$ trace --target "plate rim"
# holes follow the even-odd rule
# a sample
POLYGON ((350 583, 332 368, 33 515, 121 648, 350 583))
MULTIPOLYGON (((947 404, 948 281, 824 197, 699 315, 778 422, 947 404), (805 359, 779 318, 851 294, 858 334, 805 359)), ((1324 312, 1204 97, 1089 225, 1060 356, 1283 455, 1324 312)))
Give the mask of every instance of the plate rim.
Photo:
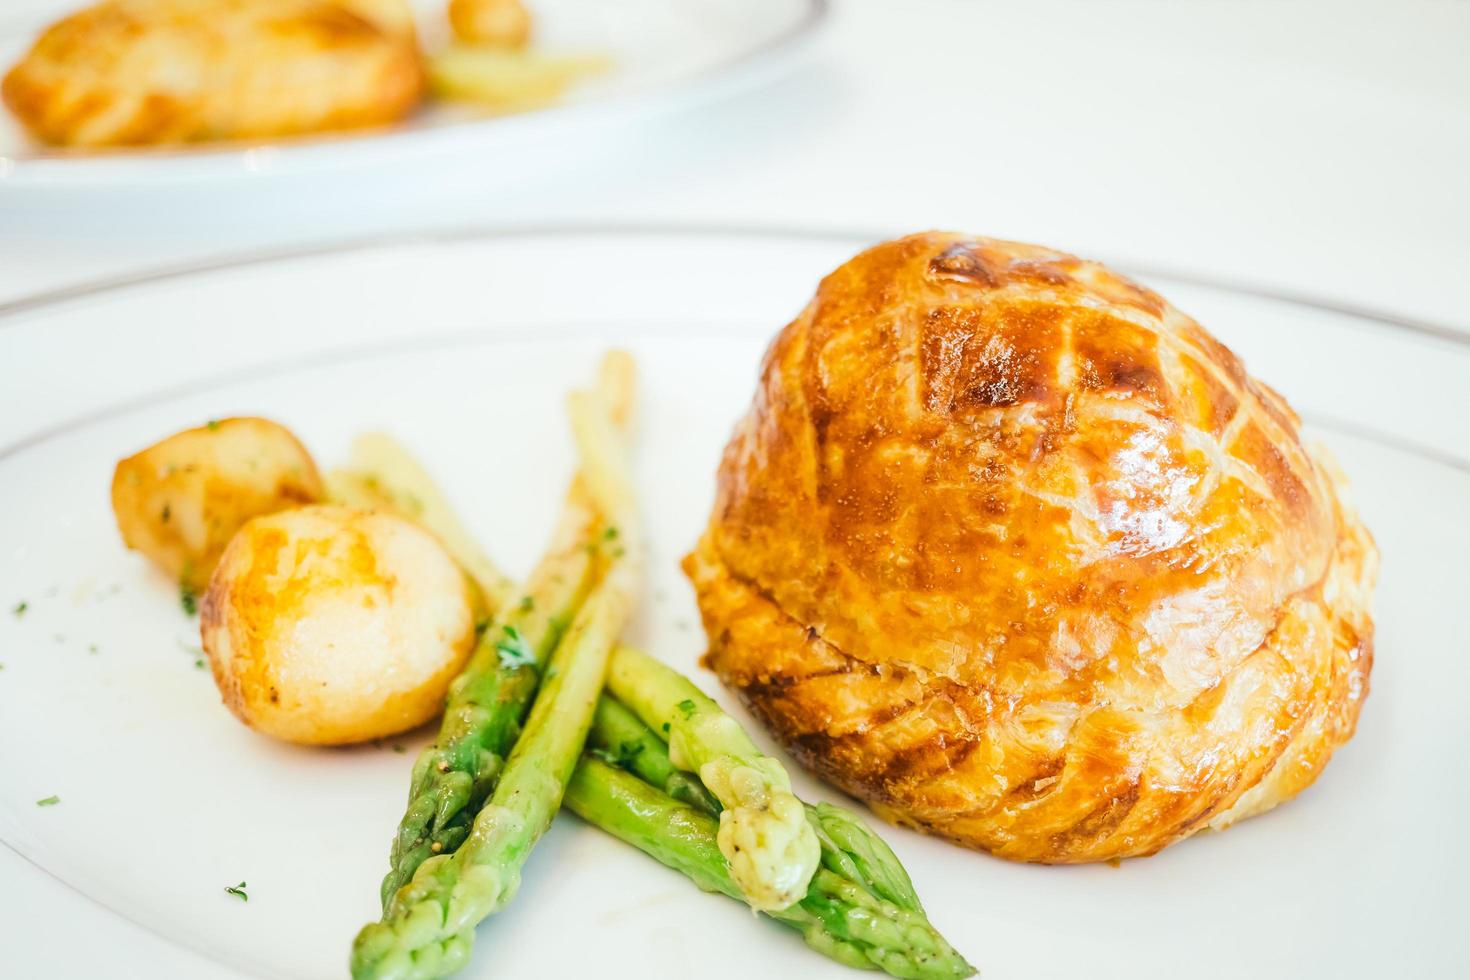
MULTIPOLYGON (((284 266, 296 261, 369 254, 419 246, 443 247, 476 242, 490 243, 562 237, 599 237, 757 240, 840 244, 859 250, 904 233, 874 228, 704 222, 681 223, 553 222, 510 225, 493 224, 439 225, 372 235, 354 235, 322 242, 246 250, 193 261, 165 263, 121 274, 94 278, 0 302, 0 335, 32 314, 41 314, 78 302, 170 282, 195 280, 256 267, 284 266)), ((1104 256, 1094 259, 1131 277, 1159 279, 1357 320, 1370 329, 1404 334, 1448 345, 1459 352, 1470 351, 1470 326, 1463 328, 1284 287, 1147 262, 1113 261, 1104 256)), ((1315 425, 1385 445, 1463 473, 1470 473, 1470 455, 1341 419, 1314 414, 1306 419, 1315 425)), ((135 407, 132 400, 55 422, 0 447, 0 461, 86 424, 102 413, 135 407)))
MULTIPOLYGON (((860 249, 913 232, 878 226, 792 225, 765 223, 573 221, 566 222, 437 224, 373 234, 356 234, 314 242, 231 251, 197 260, 157 263, 123 273, 94 277, 0 301, 0 330, 6 329, 17 317, 88 298, 164 282, 258 266, 424 245, 451 245, 470 242, 559 237, 692 237, 793 240, 853 245, 860 249)), ((1457 347, 1470 347, 1470 323, 1460 327, 1444 321, 1413 316, 1384 307, 1335 299, 1326 295, 1273 283, 1218 275, 1188 267, 1147 261, 1120 260, 1103 253, 1087 257, 1133 278, 1159 278, 1345 316, 1447 342, 1457 347)), ((809 0, 825 7, 830 0, 809 0)))
POLYGON ((378 150, 380 163, 434 155, 465 146, 454 139, 459 136, 487 145, 587 123, 624 121, 681 109, 759 82, 784 70, 831 19, 831 0, 784 0, 802 9, 794 22, 769 40, 696 70, 684 85, 656 85, 641 92, 549 106, 537 110, 493 117, 457 120, 434 126, 392 125, 369 130, 311 134, 277 140, 124 149, 108 153, 48 152, 33 156, 0 155, 0 190, 41 189, 83 189, 199 185, 227 179, 262 179, 362 169, 371 165, 342 157, 341 150, 366 144, 378 150), (194 172, 179 173, 181 164, 194 172))

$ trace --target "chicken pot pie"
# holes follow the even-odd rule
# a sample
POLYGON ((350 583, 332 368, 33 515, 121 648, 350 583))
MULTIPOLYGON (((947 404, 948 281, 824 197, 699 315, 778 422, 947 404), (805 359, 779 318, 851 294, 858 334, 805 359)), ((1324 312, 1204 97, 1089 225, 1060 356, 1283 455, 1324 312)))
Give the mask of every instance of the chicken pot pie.
POLYGON ((394 122, 414 110, 423 95, 424 79, 410 13, 400 0, 109 0, 71 15, 49 28, 3 80, 3 100, 34 135, 50 143, 78 146, 138 145, 263 138, 364 127, 394 122))
POLYGON ((1097 264, 1037 246, 930 232, 876 246, 836 270, 767 352, 754 402, 725 450, 709 526, 687 563, 710 642, 706 661, 802 762, 890 819, 1011 859, 1062 864, 1147 855, 1207 827, 1217 829, 1275 806, 1308 786, 1354 729, 1369 683, 1376 548, 1348 501, 1343 477, 1323 451, 1303 445, 1294 411, 1209 333, 1158 296, 1097 264))

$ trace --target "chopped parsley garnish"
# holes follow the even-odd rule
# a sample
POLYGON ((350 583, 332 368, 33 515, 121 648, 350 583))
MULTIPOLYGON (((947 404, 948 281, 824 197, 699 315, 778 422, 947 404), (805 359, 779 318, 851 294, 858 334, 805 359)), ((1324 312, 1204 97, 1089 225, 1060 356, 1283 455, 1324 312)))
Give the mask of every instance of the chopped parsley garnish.
POLYGON ((171 506, 167 503, 165 503, 161 512, 161 522, 168 523, 171 517, 171 506))
POLYGON ((690 699, 686 699, 678 703, 677 707, 681 712, 686 720, 691 718, 696 709, 696 705, 694 701, 690 699))
POLYGON ((224 890, 226 893, 237 896, 243 901, 248 901, 249 897, 245 890, 247 886, 247 882, 243 881, 235 886, 226 886, 224 890))
POLYGON ((404 754, 407 750, 407 746, 400 744, 392 744, 392 751, 398 754, 404 754))
POLYGON ((630 767, 636 758, 644 749, 643 744, 637 741, 624 741, 618 745, 616 761, 619 766, 626 769, 630 767))
POLYGON ((519 611, 524 612, 531 612, 534 608, 534 597, 530 595, 525 595, 520 600, 518 606, 519 611))
POLYGON ((512 668, 536 665, 536 657, 522 636, 514 626, 508 624, 502 627, 503 636, 495 642, 495 647, 502 667, 512 668))
POLYGON ((88 652, 91 654, 98 654, 98 647, 96 643, 88 645, 88 652))
POLYGON ((661 725, 662 730, 665 734, 669 734, 671 728, 670 723, 666 722, 661 725))
POLYGON ((214 431, 218 430, 220 426, 220 421, 218 420, 212 419, 206 422, 206 428, 210 431, 214 431))
POLYGON ((23 616, 30 606, 27 601, 23 600, 14 605, 12 612, 18 618, 23 616))
POLYGON ((618 537, 619 531, 616 526, 610 526, 605 529, 603 536, 604 540, 612 541, 618 537))
POLYGON ((40 807, 47 807, 57 805, 60 801, 60 797, 57 795, 53 795, 36 801, 36 805, 40 807))
POLYGON ((186 615, 193 616, 197 613, 198 606, 197 597, 194 591, 187 586, 181 586, 180 593, 180 598, 181 606, 186 615))
POLYGON ((182 640, 177 640, 179 647, 186 653, 194 658, 194 665, 197 669, 201 669, 205 666, 204 653, 203 649, 196 645, 192 645, 182 640))

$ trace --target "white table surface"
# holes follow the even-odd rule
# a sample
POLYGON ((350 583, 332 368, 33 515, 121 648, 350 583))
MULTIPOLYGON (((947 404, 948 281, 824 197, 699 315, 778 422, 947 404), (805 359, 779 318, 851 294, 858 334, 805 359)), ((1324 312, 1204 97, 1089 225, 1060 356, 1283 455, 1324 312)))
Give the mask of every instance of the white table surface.
MULTIPOLYGON (((411 172, 360 172, 307 181, 110 195, 0 192, 0 302, 102 277, 248 251, 455 225, 678 224, 860 229, 884 233, 942 226, 1050 244, 1125 264, 1189 271, 1357 304, 1470 330, 1470 3, 1459 0, 1272 2, 1265 0, 1052 0, 1030 4, 952 0, 836 0, 833 21, 796 71, 777 82, 688 114, 536 146, 514 161, 463 159, 411 172)), ((0 881, 27 883, 0 890, 0 935, 54 951, 58 975, 142 976, 151 971, 110 962, 108 935, 129 926, 101 910, 68 902, 66 888, 0 848, 0 881)), ((214 977, 215 968, 178 949, 159 947, 181 971, 214 977)))
POLYGON ((231 253, 435 226, 600 223, 716 224, 869 229, 888 234, 937 225, 1044 243, 1127 264, 1186 270, 1315 295, 1470 329, 1470 34, 1470 4, 1461 0, 1081 0, 1026 3, 947 0, 835 0, 832 21, 796 71, 769 85, 684 114, 536 145, 512 160, 468 158, 388 172, 360 170, 334 177, 128 193, 0 192, 0 301, 99 277, 231 253))

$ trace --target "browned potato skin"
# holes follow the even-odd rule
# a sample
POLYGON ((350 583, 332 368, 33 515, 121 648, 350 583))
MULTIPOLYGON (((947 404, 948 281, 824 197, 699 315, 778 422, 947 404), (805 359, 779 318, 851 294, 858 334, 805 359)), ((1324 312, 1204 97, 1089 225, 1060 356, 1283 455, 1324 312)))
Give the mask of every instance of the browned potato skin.
POLYGON ((455 36, 463 42, 515 49, 524 48, 529 41, 532 23, 529 13, 519 0, 450 0, 448 14, 455 36))
POLYGON ((476 636, 468 579, 434 536, 410 520, 388 512, 320 504, 263 516, 248 522, 232 540, 215 571, 201 608, 201 638, 224 702, 241 721, 264 734, 299 744, 340 745, 388 736, 416 727, 441 712, 448 686, 470 655, 476 636))
POLYGON ((422 99, 424 80, 413 30, 393 13, 401 5, 379 0, 109 0, 75 13, 50 27, 5 78, 0 93, 19 120, 36 136, 50 143, 75 146, 156 145, 218 140, 267 138, 387 124, 407 116, 422 99))
POLYGON ((230 418, 177 433, 117 464, 111 490, 113 509, 123 540, 132 549, 142 552, 184 588, 198 593, 207 586, 211 573, 234 533, 252 517, 320 500, 324 495, 324 484, 308 451, 288 429, 265 418, 230 418))

